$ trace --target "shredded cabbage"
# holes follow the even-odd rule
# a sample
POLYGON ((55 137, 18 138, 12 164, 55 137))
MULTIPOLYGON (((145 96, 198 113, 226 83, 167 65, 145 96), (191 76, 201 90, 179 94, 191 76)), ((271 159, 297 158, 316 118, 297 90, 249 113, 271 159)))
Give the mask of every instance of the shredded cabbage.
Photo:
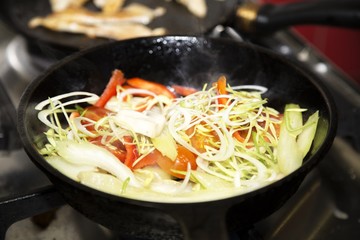
POLYGON ((267 105, 267 99, 262 98, 262 94, 268 90, 263 86, 226 86, 227 94, 218 94, 216 83, 187 96, 181 96, 174 99, 148 90, 135 88, 127 89, 119 87, 116 95, 105 105, 108 113, 95 120, 86 116, 87 107, 79 109, 78 105, 92 104, 99 99, 97 95, 85 92, 72 92, 47 99, 37 105, 38 117, 49 129, 45 134, 48 141, 39 151, 54 167, 74 180, 89 186, 112 194, 155 201, 191 201, 187 198, 199 201, 220 198, 250 191, 271 183, 296 170, 309 150, 316 131, 318 113, 314 114, 304 125, 302 113, 307 110, 295 104, 289 104, 284 117, 276 110, 267 105), (155 150, 159 150, 161 154, 175 161, 177 157, 176 146, 180 144, 196 156, 196 170, 188 163, 186 169, 172 171, 183 175, 184 179, 175 178, 155 164, 151 166, 135 169, 135 166, 148 157, 155 150), (122 162, 115 153, 137 156, 131 168, 122 162), (131 142, 125 139, 131 136, 131 142), (225 98, 226 104, 222 103, 225 98))

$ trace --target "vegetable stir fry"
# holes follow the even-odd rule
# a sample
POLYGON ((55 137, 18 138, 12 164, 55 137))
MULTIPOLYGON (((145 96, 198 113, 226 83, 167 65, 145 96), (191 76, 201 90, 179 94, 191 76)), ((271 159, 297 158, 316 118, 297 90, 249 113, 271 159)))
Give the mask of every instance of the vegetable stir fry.
POLYGON ((175 85, 169 87, 140 78, 126 78, 121 70, 115 69, 106 87, 100 96, 87 92, 72 92, 49 98, 36 106, 38 117, 48 128, 46 135, 48 142, 38 150, 51 165, 70 178, 96 189, 117 195, 156 201, 189 201, 221 198, 247 192, 272 183, 300 167, 305 156, 311 147, 318 121, 318 112, 313 113, 305 122, 302 113, 307 110, 294 103, 288 103, 282 113, 267 105, 267 99, 262 98, 262 94, 268 90, 264 87, 252 85, 244 86, 230 86, 223 75, 198 90, 190 87, 175 85))

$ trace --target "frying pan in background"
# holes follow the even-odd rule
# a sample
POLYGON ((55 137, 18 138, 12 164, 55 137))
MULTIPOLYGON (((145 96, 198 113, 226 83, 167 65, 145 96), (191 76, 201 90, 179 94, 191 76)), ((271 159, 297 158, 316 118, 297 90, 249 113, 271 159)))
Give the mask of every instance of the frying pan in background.
POLYGON ((337 121, 334 105, 328 92, 320 81, 283 58, 267 50, 250 45, 226 39, 210 39, 187 36, 168 36, 163 37, 135 39, 105 44, 79 52, 62 60, 31 83, 23 94, 18 110, 18 128, 25 150, 33 162, 45 173, 68 204, 89 218, 111 229, 119 231, 122 235, 136 237, 142 239, 181 239, 184 235, 186 239, 228 239, 228 231, 234 231, 254 223, 268 216, 282 206, 296 191, 306 175, 314 168, 331 146, 336 131, 337 121), (320 115, 319 125, 312 148, 299 169, 279 181, 258 190, 245 194, 219 200, 188 203, 168 203, 143 201, 110 195, 90 188, 67 178, 47 163, 37 150, 37 146, 43 146, 46 140, 43 132, 47 129, 37 118, 37 112, 34 108, 40 101, 59 94, 74 91, 87 91, 100 94, 105 86, 114 68, 121 69, 129 79, 136 76, 167 85, 175 83, 201 88, 203 84, 216 79, 221 74, 225 75, 230 85, 251 84, 261 85, 269 88, 264 97, 268 98, 269 105, 282 111, 285 104, 292 102, 308 109, 307 115, 319 109, 320 115))
MULTIPOLYGON (((52 45, 76 50, 83 49, 113 40, 99 38, 91 39, 83 35, 56 32, 41 28, 30 29, 27 24, 31 18, 37 16, 44 16, 52 12, 51 11, 49 0, 35 0, 31 1, 21 0, 3 0, 0 4, 5 21, 9 23, 14 29, 28 38, 37 40, 52 45)), ((166 8, 166 14, 160 18, 155 19, 149 26, 152 27, 164 27, 169 30, 168 34, 191 34, 203 32, 215 26, 220 21, 225 21, 227 17, 236 5, 236 0, 222 1, 208 1, 211 3, 208 16, 203 20, 200 21, 186 9, 180 5, 170 1, 160 0, 127 0, 126 4, 137 2, 153 8, 159 6, 166 8)), ((92 4, 88 4, 89 9, 93 7, 92 4)))
MULTIPOLYGON (((233 24, 240 32, 247 33, 251 35, 271 33, 275 31, 292 25, 303 24, 325 24, 335 26, 360 27, 360 1, 356 0, 347 0, 339 1, 335 0, 321 1, 308 1, 277 6, 268 4, 262 6, 246 1, 242 4, 238 4, 239 0, 227 0, 223 1, 213 0, 207 0, 208 11, 207 16, 203 19, 198 19, 183 7, 174 1, 156 0, 129 0, 125 3, 139 2, 152 7, 160 6, 164 7, 167 11, 165 15, 154 20, 149 26, 152 27, 165 27, 168 31, 167 35, 197 35, 206 33, 213 29, 217 24, 233 24)), ((4 19, 13 29, 26 37, 55 47, 73 50, 78 50, 97 45, 111 40, 98 38, 91 39, 83 35, 56 32, 41 28, 30 29, 27 24, 31 18, 37 16, 45 16, 51 12, 49 2, 49 0, 4 0, 0 2, 0 10, 4 19)))

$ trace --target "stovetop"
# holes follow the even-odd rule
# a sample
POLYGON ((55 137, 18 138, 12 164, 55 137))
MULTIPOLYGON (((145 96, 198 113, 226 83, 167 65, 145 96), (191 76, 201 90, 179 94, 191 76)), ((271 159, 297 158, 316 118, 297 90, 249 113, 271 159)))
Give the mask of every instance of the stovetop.
MULTIPOLYGON (((322 239, 360 239, 360 162, 360 134, 356 122, 359 118, 360 94, 360 87, 334 66, 317 51, 304 43, 300 37, 289 31, 283 31, 271 38, 259 39, 255 43, 272 49, 288 57, 291 61, 295 61, 316 74, 326 83, 333 95, 339 111, 339 121, 338 134, 330 151, 319 165, 307 177, 296 194, 278 211, 245 231, 230 234, 232 239, 297 239, 301 240, 322 239)), ((13 33, 0 23, 0 80, 0 178, 0 239, 12 240, 21 239, 121 239, 121 233, 115 233, 85 218, 66 204, 56 192, 43 173, 34 166, 25 153, 18 139, 15 123, 16 109, 22 92, 31 80, 56 61, 44 61, 36 55, 28 54, 28 43, 20 36, 13 33), (26 210, 21 207, 24 202, 30 203, 26 210)), ((225 35, 243 41, 244 39, 230 28, 220 26, 214 29, 213 36, 223 37, 225 35)))

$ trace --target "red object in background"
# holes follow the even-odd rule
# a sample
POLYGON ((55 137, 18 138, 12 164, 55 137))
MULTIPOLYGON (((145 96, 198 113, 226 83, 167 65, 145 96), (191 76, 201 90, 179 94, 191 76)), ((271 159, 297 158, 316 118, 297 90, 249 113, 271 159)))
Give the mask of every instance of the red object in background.
MULTIPOLYGON (((360 29, 352 29, 314 25, 313 25, 311 26, 297 26, 292 28, 307 40, 307 41, 321 52, 352 79, 360 84, 360 29)), ((294 2, 297 0, 262 0, 263 3, 287 3, 294 2)))
POLYGON ((305 38, 315 46, 331 60, 335 64, 352 78, 360 84, 360 31, 344 29, 340 28, 332 28, 316 26, 312 27, 307 27, 296 27, 295 30, 305 37, 305 38))

